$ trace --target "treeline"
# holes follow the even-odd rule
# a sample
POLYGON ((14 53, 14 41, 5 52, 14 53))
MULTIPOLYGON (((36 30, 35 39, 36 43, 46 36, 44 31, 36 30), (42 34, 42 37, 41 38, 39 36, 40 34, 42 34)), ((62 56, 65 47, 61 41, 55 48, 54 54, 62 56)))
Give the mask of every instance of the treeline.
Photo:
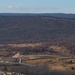
MULTIPOLYGON (((42 42, 43 44, 39 46, 31 47, 32 46, 26 47, 16 47, 10 46, 6 44, 3 44, 3 46, 0 46, 0 56, 11 56, 17 53, 18 52, 21 54, 25 55, 30 54, 47 54, 60 53, 56 51, 51 48, 48 47, 51 46, 57 46, 63 48, 63 47, 67 49, 65 50, 67 50, 71 53, 69 54, 75 54, 75 42, 71 40, 61 39, 63 40, 51 40, 44 42, 42 42)), ((32 45, 34 43, 35 45, 36 42, 32 42, 31 40, 32 45)), ((29 41, 28 43, 30 44, 29 41)), ((17 44, 19 44, 18 42, 17 44)), ((23 41, 23 43, 24 43, 24 42, 23 41)), ((39 42, 38 41, 38 43, 39 43, 39 42)), ((62 51, 61 50, 61 52, 62 52, 62 51)))

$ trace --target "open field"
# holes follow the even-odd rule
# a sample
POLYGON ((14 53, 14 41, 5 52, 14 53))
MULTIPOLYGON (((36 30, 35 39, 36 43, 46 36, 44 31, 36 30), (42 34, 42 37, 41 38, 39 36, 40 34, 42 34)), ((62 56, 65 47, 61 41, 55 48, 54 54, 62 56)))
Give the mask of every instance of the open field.
POLYGON ((1 71, 12 72, 20 73, 26 75, 71 75, 75 74, 75 57, 67 47, 63 45, 53 44, 47 43, 41 42, 43 43, 37 42, 39 43, 24 43, 8 44, 0 44, 0 69, 1 71), (16 61, 16 58, 12 58, 16 56, 17 56, 18 56, 17 59, 21 58, 22 62, 16 61))
POLYGON ((75 74, 74 70, 75 72, 75 56, 73 57, 70 55, 66 57, 65 57, 58 55, 21 55, 23 56, 22 61, 22 63, 17 63, 12 61, 13 59, 9 57, 1 57, 0 62, 0 67, 1 65, 0 70, 4 70, 4 67, 7 67, 7 71, 11 72, 15 72, 20 73, 18 72, 28 75, 71 75, 75 74))
POLYGON ((22 15, 18 16, 19 15, 15 16, 16 15, 12 16, 11 15, 9 16, 0 16, 0 71, 7 72, 13 72, 20 73, 26 75, 75 75, 75 18, 65 18, 55 17, 43 15, 37 16, 39 15, 25 16, 22 15))

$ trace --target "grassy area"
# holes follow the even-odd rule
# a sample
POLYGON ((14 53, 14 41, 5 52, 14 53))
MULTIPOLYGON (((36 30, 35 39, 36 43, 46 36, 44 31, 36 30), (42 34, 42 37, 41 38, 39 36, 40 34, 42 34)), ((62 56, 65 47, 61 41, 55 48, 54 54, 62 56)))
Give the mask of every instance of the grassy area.
POLYGON ((23 58, 23 62, 22 65, 16 65, 18 64, 14 65, 8 65, 10 66, 7 65, 0 67, 0 70, 5 70, 5 67, 7 67, 7 71, 20 73, 28 75, 74 75, 75 74, 74 70, 75 72, 75 67, 74 69, 75 65, 75 60, 71 57, 64 57, 56 55, 28 55, 23 58), (25 59, 26 58, 28 59, 25 59))

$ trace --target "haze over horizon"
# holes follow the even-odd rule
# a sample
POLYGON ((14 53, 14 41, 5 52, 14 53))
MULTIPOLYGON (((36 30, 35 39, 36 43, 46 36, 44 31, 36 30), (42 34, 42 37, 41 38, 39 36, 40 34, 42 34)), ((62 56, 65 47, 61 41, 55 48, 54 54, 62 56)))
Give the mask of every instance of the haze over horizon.
POLYGON ((59 0, 61 1, 57 0, 0 0, 0 13, 70 13, 75 14, 75 7, 74 9, 75 5, 75 3, 74 5, 75 1, 75 0, 59 0))

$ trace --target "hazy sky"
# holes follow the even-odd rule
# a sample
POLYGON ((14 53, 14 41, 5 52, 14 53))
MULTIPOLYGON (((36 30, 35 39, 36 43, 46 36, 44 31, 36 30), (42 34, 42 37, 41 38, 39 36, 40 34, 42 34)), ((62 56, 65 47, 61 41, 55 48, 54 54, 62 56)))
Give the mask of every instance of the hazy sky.
POLYGON ((7 13, 5 12, 10 13, 11 11, 11 13, 15 12, 13 13, 75 13, 75 0, 0 0, 0 13, 7 13))

